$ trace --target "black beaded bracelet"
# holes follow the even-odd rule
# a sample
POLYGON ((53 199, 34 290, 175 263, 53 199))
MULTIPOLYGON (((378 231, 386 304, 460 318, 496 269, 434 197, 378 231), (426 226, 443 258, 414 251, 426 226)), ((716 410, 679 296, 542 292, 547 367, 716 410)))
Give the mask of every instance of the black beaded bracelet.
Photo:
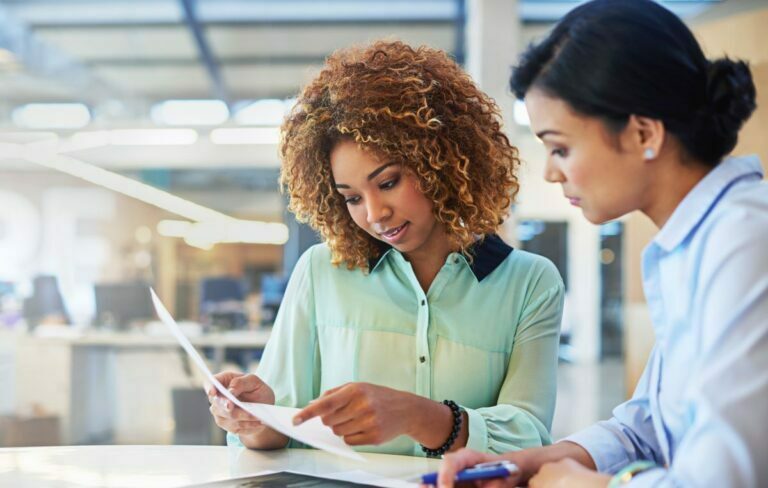
POLYGON ((463 420, 463 419, 460 407, 453 400, 444 400, 442 403, 451 409, 453 416, 453 425, 451 433, 443 445, 436 449, 431 449, 421 445, 422 450, 426 455, 428 457, 439 457, 446 453, 452 446, 459 434, 463 420))

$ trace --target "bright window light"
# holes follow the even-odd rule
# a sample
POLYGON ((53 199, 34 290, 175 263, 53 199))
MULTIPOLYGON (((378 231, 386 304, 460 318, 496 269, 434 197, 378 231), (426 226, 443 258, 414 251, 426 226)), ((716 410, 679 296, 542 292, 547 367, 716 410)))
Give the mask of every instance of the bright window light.
POLYGON ((12 117, 14 122, 17 126, 32 129, 77 129, 88 125, 91 120, 91 116, 88 107, 80 103, 33 103, 16 108, 13 112, 12 117))
POLYGON ((295 103, 295 99, 282 100, 276 99, 263 99, 252 103, 240 110, 235 115, 235 119, 239 124, 248 125, 256 125, 277 126, 281 125, 285 116, 290 110, 295 103))
POLYGON ((514 104, 513 113, 514 119, 517 124, 523 126, 530 126, 530 120, 528 114, 527 109, 524 102, 520 100, 516 100, 514 104))
POLYGON ((226 104, 219 100, 168 100, 152 106, 151 113, 151 117, 154 122, 160 125, 218 125, 226 122, 229 117, 229 110, 226 104))
POLYGON ((278 144, 280 135, 279 127, 259 127, 257 128, 221 128, 213 130, 210 134, 210 139, 212 143, 222 145, 273 145, 278 144))

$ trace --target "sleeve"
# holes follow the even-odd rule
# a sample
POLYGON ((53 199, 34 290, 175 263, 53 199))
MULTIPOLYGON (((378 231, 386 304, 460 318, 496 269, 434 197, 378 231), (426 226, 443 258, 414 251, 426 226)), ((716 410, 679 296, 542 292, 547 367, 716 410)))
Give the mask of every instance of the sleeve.
POLYGON ((587 450, 595 463, 598 471, 613 474, 634 461, 649 460, 660 464, 664 463, 663 456, 654 431, 649 401, 649 379, 653 365, 657 363, 657 351, 654 347, 648 362, 631 399, 615 408, 612 419, 598 423, 562 440, 573 442, 587 450))
MULTIPOLYGON (((303 407, 319 395, 320 361, 319 349, 314 316, 315 300, 312 275, 312 258, 314 247, 306 251, 298 261, 290 278, 270 336, 256 374, 273 389, 277 406, 303 407)), ((228 445, 242 446, 237 436, 228 433, 227 440, 228 445)), ((304 447, 292 439, 287 447, 304 447)))
POLYGON ((698 357, 687 393, 687 409, 690 425, 681 440, 669 469, 654 469, 636 477, 628 486, 645 487, 768 486, 768 439, 765 416, 768 411, 768 253, 765 246, 768 241, 768 209, 761 208, 762 215, 744 212, 743 218, 730 217, 707 242, 708 260, 701 263, 699 285, 701 292, 696 299, 701 335, 698 357))
POLYGON ((549 432, 554 410, 556 391, 556 374, 560 326, 563 308, 564 286, 556 269, 550 264, 539 282, 543 291, 535 293, 523 310, 515 335, 515 340, 504 382, 501 386, 496 406, 476 409, 465 408, 469 421, 468 448, 484 452, 501 453, 551 443, 549 432))

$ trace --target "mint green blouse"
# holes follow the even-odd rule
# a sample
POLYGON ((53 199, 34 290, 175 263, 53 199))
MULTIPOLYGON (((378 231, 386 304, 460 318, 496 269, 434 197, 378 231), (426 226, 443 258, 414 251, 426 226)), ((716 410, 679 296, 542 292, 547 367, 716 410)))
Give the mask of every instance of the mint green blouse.
MULTIPOLYGON (((329 249, 322 243, 303 253, 292 275, 257 374, 274 389, 278 406, 304 407, 324 391, 348 382, 367 382, 414 393, 437 401, 452 399, 468 413, 469 427, 468 447, 482 451, 498 453, 547 444, 555 404, 557 353, 564 289, 562 281, 554 265, 543 257, 513 249, 493 234, 475 246, 472 264, 460 253, 450 254, 425 295, 408 261, 396 250, 391 248, 371 264, 371 273, 331 266, 329 249)), ((405 435, 381 445, 355 448, 361 451, 423 456, 420 445, 405 435)), ((228 435, 229 444, 241 444, 235 435, 228 435)))

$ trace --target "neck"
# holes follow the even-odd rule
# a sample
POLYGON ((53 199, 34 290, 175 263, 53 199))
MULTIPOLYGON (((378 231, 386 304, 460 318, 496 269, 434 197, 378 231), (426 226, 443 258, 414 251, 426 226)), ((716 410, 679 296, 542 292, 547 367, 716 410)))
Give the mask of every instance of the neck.
POLYGON ((417 250, 404 254, 404 256, 410 263, 413 269, 417 279, 423 290, 426 293, 445 262, 446 258, 452 251, 447 234, 442 226, 436 226, 427 242, 417 250))
POLYGON ((657 166, 659 170, 651 183, 646 206, 641 209, 654 223, 658 228, 662 228, 685 197, 709 172, 712 168, 702 163, 696 162, 686 162, 678 159, 657 166))

